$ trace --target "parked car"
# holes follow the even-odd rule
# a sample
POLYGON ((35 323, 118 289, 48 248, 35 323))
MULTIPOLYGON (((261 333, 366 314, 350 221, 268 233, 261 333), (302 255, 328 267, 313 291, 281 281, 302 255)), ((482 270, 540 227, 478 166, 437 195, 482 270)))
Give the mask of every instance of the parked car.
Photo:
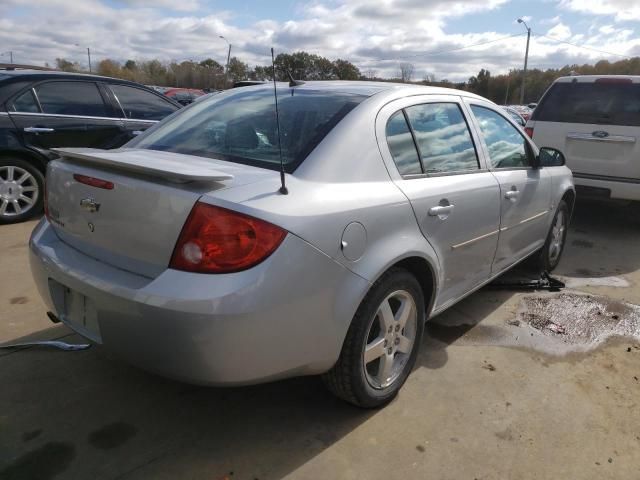
POLYGON ((51 71, 19 70, 1 70, 0 75, 0 224, 22 221, 42 211, 43 199, 44 176, 47 162, 58 156, 51 150, 56 147, 87 147, 108 149, 119 147, 144 130, 178 109, 180 105, 141 85, 123 80, 97 76, 51 71))
POLYGON ((530 107, 523 105, 511 105, 506 108, 510 108, 514 110, 526 120, 524 121, 528 121, 532 113, 532 109, 530 107))
POLYGON ((179 88, 172 88, 163 92, 165 96, 171 98, 179 103, 184 106, 192 103, 198 98, 206 94, 201 90, 197 89, 179 88))
POLYGON ((141 367, 182 381, 210 385, 250 384, 301 375, 322 374, 329 389, 348 402, 364 407, 380 407, 395 396, 414 366, 426 320, 449 307, 532 254, 545 269, 552 270, 559 262, 574 201, 573 181, 560 152, 538 148, 499 106, 468 92, 431 87, 362 82, 311 82, 295 87, 279 84, 279 128, 274 114, 273 85, 244 87, 196 103, 117 150, 62 149, 62 158, 48 163, 48 214, 34 230, 30 243, 32 272, 41 295, 54 316, 79 333, 141 367), (282 191, 280 169, 287 189, 282 191))
POLYGON ((503 108, 517 124, 523 128, 524 128, 526 124, 526 120, 525 119, 518 111, 513 108, 508 106, 504 106, 503 108))
POLYGON ((551 146, 563 152, 573 173, 576 185, 581 195, 626 200, 640 200, 640 76, 571 76, 557 79, 545 93, 527 126, 528 133, 537 143, 551 146))

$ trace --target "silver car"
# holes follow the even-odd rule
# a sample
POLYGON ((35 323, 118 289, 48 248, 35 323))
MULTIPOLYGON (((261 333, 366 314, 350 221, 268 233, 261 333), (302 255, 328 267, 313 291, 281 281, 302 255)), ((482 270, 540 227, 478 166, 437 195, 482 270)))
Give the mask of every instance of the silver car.
POLYGON ((183 109, 118 150, 66 149, 47 169, 47 214, 34 230, 30 243, 32 271, 41 294, 53 315, 78 333, 144 368, 178 380, 209 385, 251 384, 293 376, 322 374, 328 388, 347 401, 363 407, 378 407, 393 399, 414 366, 426 319, 433 317, 524 259, 535 255, 542 268, 553 270, 560 258, 575 197, 572 179, 561 154, 548 148, 539 150, 505 112, 487 100, 467 92, 439 88, 365 82, 309 82, 303 85, 278 84, 279 122, 275 114, 273 84, 224 92, 183 109), (286 190, 281 189, 281 160, 286 190))

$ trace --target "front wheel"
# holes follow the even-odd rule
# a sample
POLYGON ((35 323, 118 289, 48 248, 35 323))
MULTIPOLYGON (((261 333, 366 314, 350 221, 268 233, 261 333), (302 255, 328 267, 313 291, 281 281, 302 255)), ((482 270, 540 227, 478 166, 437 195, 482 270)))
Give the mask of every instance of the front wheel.
POLYGON ((415 362, 424 329, 425 315, 424 297, 419 283, 411 273, 402 269, 391 269, 375 283, 357 310, 344 342, 341 354, 335 366, 323 376, 324 383, 335 395, 359 407, 372 408, 383 406, 394 398, 406 380, 415 362))
POLYGON ((559 263, 565 244, 569 220, 569 208, 565 201, 560 201, 557 209, 549 232, 545 244, 539 252, 538 264, 543 271, 550 272, 554 270, 559 263))
POLYGON ((14 223, 23 221, 40 212, 43 206, 44 177, 40 170, 29 162, 18 158, 1 158, 0 163, 0 224, 14 223))

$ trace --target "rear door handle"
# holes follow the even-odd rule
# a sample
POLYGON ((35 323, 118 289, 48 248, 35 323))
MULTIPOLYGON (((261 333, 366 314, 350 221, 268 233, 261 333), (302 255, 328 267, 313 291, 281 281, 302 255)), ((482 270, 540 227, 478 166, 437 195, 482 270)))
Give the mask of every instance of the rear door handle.
POLYGON ((50 133, 55 131, 56 130, 52 128, 42 127, 25 127, 23 132, 32 133, 50 133))
POLYGON ((510 200, 518 197, 520 193, 518 190, 508 190, 504 195, 505 198, 510 200))
POLYGON ((437 206, 431 207, 428 211, 428 215, 431 216, 435 216, 446 215, 450 214, 453 210, 455 205, 451 204, 450 205, 442 206, 437 206))

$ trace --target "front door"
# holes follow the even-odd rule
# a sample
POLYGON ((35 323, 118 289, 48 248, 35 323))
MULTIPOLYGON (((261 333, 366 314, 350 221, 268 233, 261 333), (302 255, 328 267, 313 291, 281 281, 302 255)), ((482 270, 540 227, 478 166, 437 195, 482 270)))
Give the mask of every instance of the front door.
POLYGON ((423 103, 410 105, 390 115, 386 128, 387 145, 402 177, 396 183, 409 199, 422 232, 436 251, 441 267, 440 287, 435 309, 443 308, 488 279, 491 273, 491 263, 497 246, 500 210, 499 186, 494 176, 484 168, 477 153, 474 141, 457 96, 430 97, 423 103))
POLYGON ((533 167, 535 151, 525 136, 503 115, 490 106, 473 101, 470 106, 482 136, 492 172, 500 185, 501 218, 499 239, 493 267, 493 274, 502 271, 542 246, 546 238, 550 220, 551 188, 551 180, 546 170, 533 167))
POLYGON ((50 81, 39 84, 22 93, 9 103, 9 113, 12 120, 23 137, 24 144, 41 152, 57 147, 76 147, 113 148, 114 139, 120 134, 121 122, 114 114, 111 105, 105 102, 96 83, 84 81, 50 81))

